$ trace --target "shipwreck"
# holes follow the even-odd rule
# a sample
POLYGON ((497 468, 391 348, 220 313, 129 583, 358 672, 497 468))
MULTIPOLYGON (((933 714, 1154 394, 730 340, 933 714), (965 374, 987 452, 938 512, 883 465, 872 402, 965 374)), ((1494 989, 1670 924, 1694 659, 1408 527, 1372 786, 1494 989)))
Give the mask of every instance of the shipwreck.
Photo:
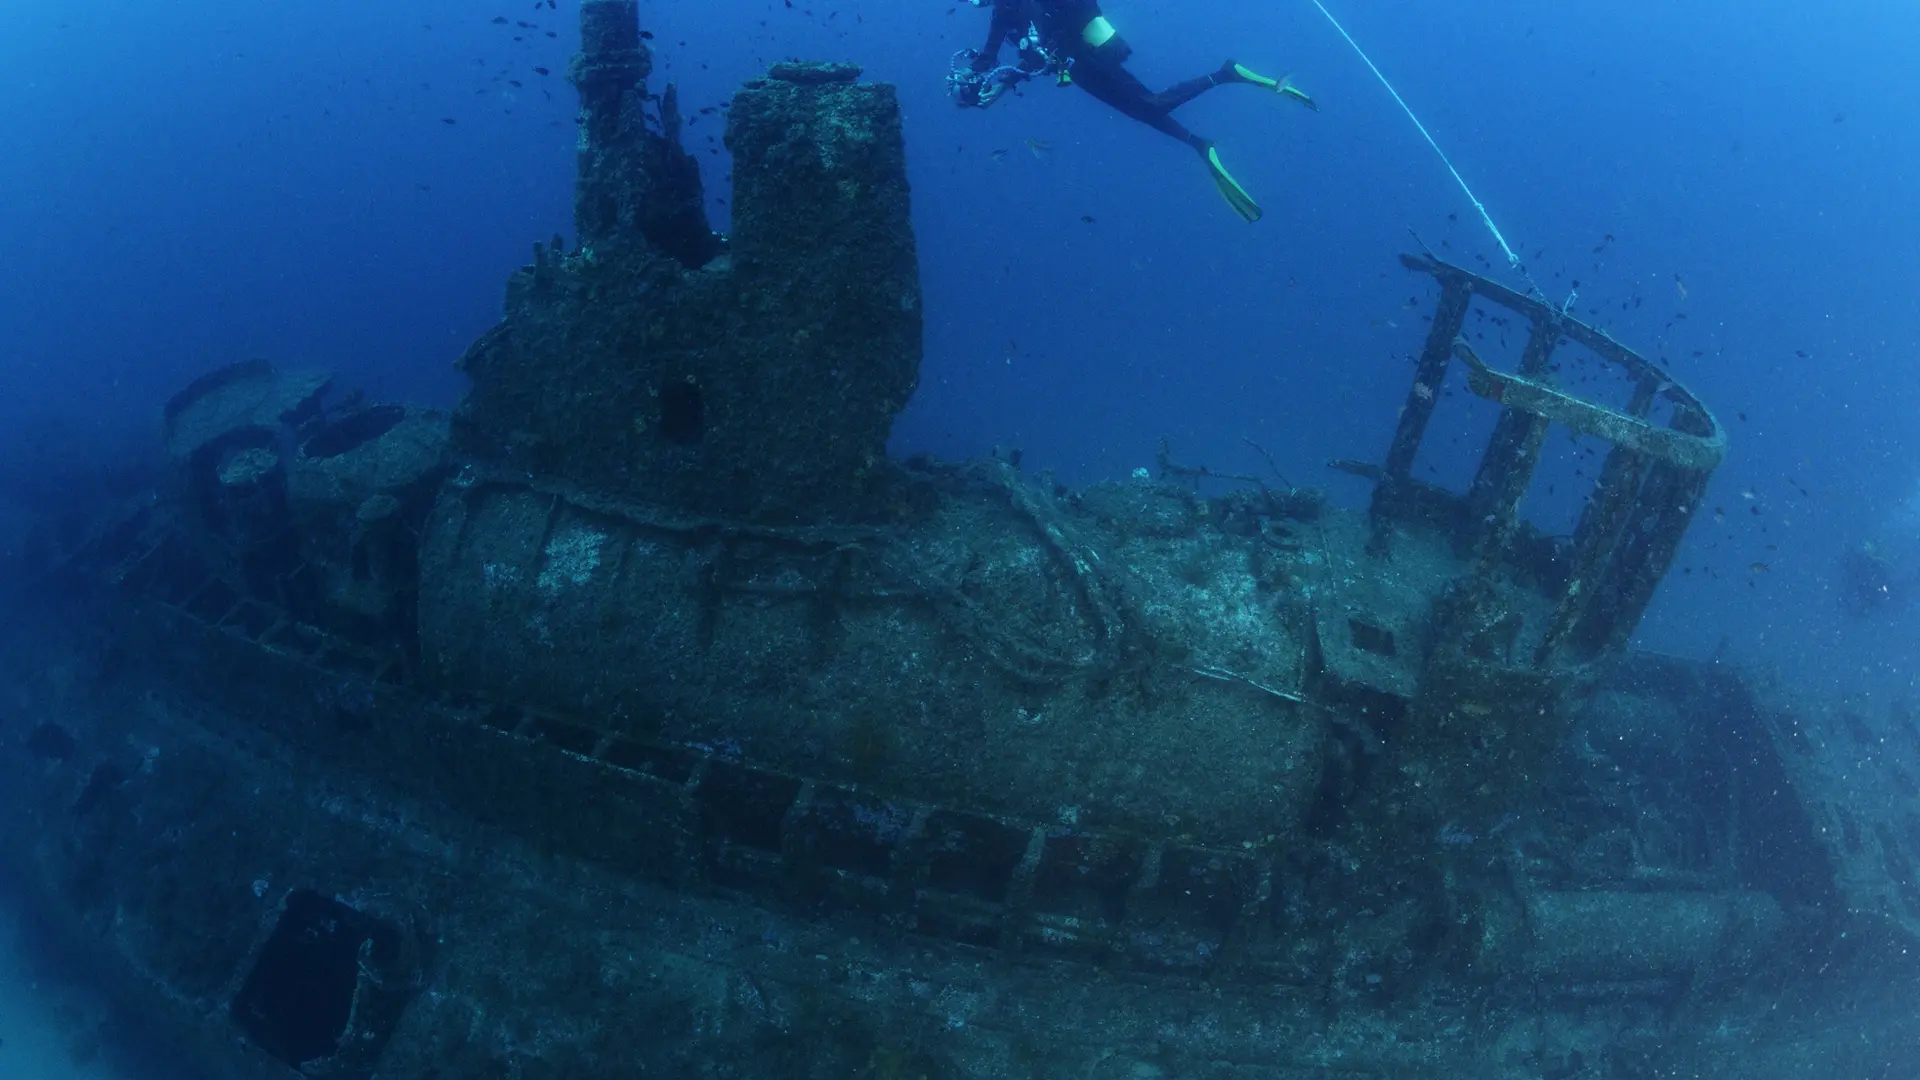
POLYGON ((11 886, 131 1023, 166 1032, 197 1076, 560 1080, 624 1076, 1498 1078, 1874 1075, 1917 1044, 1913 1019, 1879 1007, 1913 988, 1920 929, 1920 732, 1913 717, 1797 700, 1727 667, 1635 652, 1629 643, 1726 449, 1712 410, 1665 371, 1572 315, 1424 253, 1403 259, 1436 303, 1393 439, 1359 511, 1283 483, 1200 483, 1179 467, 1070 491, 998 457, 956 463, 888 458, 885 438, 918 377, 922 310, 896 97, 846 65, 781 64, 738 91, 725 139, 736 163, 733 231, 713 233, 670 87, 654 95, 634 0, 586 0, 572 78, 582 102, 575 244, 542 243, 508 281, 504 316, 461 360, 473 388, 451 413, 340 393, 332 376, 250 359, 209 372, 164 405, 164 483, 66 541, 11 628, 0 736, 0 823, 11 886), (1465 491, 1418 480, 1414 467, 1449 378, 1499 412, 1465 491), (1605 444, 1575 529, 1546 536, 1521 511, 1550 430, 1605 444), (1463 331, 1489 309, 1525 330, 1517 363, 1484 360, 1463 331), (1573 354, 1627 388, 1620 400, 1590 400, 1555 375, 1573 354))

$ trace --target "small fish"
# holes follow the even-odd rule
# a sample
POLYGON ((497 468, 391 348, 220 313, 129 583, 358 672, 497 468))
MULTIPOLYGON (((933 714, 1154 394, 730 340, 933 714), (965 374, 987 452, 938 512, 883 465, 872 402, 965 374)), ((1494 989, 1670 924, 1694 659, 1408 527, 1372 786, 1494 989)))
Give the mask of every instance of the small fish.
POLYGON ((457 120, 450 117, 442 117, 440 122, 446 125, 453 125, 457 124, 457 120))
POLYGON ((536 66, 532 68, 535 73, 542 76, 546 76, 550 74, 549 68, 536 66))
POLYGON ((1750 564, 1749 570, 1755 574, 1770 572, 1770 567, 1768 563, 1760 561, 1755 561, 1750 564))
POLYGON ((509 24, 509 20, 504 16, 496 16, 490 21, 494 25, 505 25, 509 24))
POLYGON ((989 151, 989 157, 996 161, 1002 161, 1008 155, 1008 150, 1004 148, 1000 148, 989 151))
POLYGON ((1032 154, 1038 159, 1044 159, 1051 150, 1050 144, 1043 140, 1032 138, 1025 139, 1025 144, 1032 154))
POLYGON ((1079 219, 1084 223, 1091 224, 1095 222, 1096 219, 1090 215, 1083 215, 1079 219))
POLYGON ((1680 274, 1674 274, 1674 281, 1678 298, 1682 301, 1687 300, 1689 295, 1688 289, 1680 274))

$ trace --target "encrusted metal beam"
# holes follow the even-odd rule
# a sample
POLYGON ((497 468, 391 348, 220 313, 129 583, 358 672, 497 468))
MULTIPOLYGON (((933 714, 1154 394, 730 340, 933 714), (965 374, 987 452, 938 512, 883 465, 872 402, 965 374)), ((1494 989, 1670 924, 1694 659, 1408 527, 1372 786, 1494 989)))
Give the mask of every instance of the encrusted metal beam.
POLYGON ((1409 475, 1451 361, 1464 364, 1470 391, 1503 408, 1466 497, 1429 493, 1458 507, 1457 513, 1426 514, 1423 520, 1450 530, 1459 549, 1478 551, 1473 583, 1457 595, 1464 626, 1502 615, 1478 608, 1497 604, 1496 579, 1519 563, 1520 506, 1533 476, 1544 439, 1551 424, 1609 442, 1613 447, 1575 531, 1566 581, 1530 653, 1533 666, 1548 667, 1559 657, 1580 664, 1623 648, 1667 568, 1704 491, 1707 479, 1727 451, 1724 430, 1695 395, 1625 345, 1540 300, 1430 256, 1405 256, 1404 265, 1435 276, 1443 293, 1374 495, 1372 551, 1385 550, 1395 522, 1405 517, 1403 492, 1417 486, 1409 475), (1531 331, 1516 372, 1496 370, 1482 360, 1459 332, 1474 296, 1528 318, 1531 331), (1609 407, 1552 385, 1553 355, 1560 345, 1576 342, 1633 379, 1633 392, 1624 407, 1609 407), (1652 420, 1656 403, 1671 405, 1671 419, 1664 425, 1652 420))

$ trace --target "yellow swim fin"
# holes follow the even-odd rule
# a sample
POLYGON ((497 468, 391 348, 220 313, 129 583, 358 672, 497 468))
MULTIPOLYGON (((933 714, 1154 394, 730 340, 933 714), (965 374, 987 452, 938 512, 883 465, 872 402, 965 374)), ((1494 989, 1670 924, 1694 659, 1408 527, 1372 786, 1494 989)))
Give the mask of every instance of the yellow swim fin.
POLYGON ((1230 62, 1230 66, 1233 73, 1239 80, 1271 90, 1278 91, 1283 83, 1262 75, 1236 62, 1230 62))
POLYGON ((1300 103, 1314 111, 1319 111, 1317 104, 1312 97, 1292 84, 1290 75, 1277 80, 1261 75, 1238 63, 1232 63, 1232 71, 1241 80, 1276 92, 1300 103))
POLYGON ((1216 186, 1231 208, 1249 223, 1256 222, 1262 217, 1263 211, 1246 191, 1234 179, 1223 166, 1215 149, 1208 146, 1205 155, 1210 174, 1216 186))
POLYGON ((1277 90, 1280 94, 1298 102, 1313 111, 1318 112, 1319 108, 1315 100, 1305 92, 1292 84, 1290 77, 1283 77, 1277 90))

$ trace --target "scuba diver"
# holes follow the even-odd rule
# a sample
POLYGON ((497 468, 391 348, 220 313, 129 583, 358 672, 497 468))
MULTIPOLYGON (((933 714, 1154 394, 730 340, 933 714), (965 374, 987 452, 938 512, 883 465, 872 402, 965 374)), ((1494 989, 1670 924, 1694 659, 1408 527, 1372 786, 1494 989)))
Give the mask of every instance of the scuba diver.
POLYGON ((1061 85, 1076 84, 1112 108, 1190 146, 1200 154, 1216 186, 1232 208, 1249 223, 1259 219, 1263 210, 1223 167, 1213 142, 1190 131, 1171 116, 1174 110, 1220 84, 1241 83, 1273 91, 1318 111, 1314 100, 1285 79, 1268 79, 1229 59, 1216 71, 1154 93, 1123 66, 1133 51, 1104 16, 1096 0, 969 0, 975 7, 993 6, 992 21, 985 49, 957 53, 948 88, 962 107, 985 107, 1018 83, 1041 76, 1055 76, 1061 85), (998 66, 997 59, 1002 44, 1013 42, 1020 58, 1015 65, 998 66))

